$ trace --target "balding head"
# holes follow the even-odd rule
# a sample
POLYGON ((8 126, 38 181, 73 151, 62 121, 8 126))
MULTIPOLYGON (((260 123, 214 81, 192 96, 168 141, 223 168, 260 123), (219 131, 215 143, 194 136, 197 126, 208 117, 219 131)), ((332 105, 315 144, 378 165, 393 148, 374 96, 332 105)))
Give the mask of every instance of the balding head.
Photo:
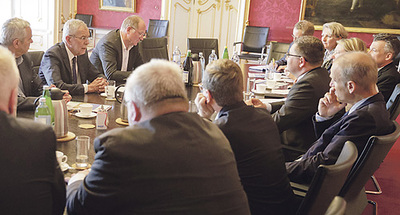
POLYGON ((9 50, 5 48, 0 46, 0 104, 0 110, 4 111, 10 114, 15 114, 16 110, 17 98, 18 86, 19 78, 18 67, 17 69, 15 58, 9 50))

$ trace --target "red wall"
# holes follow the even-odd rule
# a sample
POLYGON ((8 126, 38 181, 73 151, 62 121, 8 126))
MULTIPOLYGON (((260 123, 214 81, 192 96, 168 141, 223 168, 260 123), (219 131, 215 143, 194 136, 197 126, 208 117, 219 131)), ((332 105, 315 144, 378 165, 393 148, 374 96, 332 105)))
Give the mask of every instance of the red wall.
POLYGON ((161 0, 136 0, 136 13, 121 12, 102 10, 99 9, 99 0, 77 0, 77 12, 83 14, 89 14, 93 15, 93 21, 92 26, 99 28, 111 28, 109 29, 119 28, 122 22, 127 16, 135 14, 141 16, 147 24, 149 19, 160 19, 161 11, 161 0))
MULTIPOLYGON (((301 4, 301 0, 251 0, 249 17, 250 25, 255 26, 261 26, 270 27, 269 37, 268 39, 269 41, 290 42, 292 41, 292 30, 295 23, 299 21, 300 10, 301 4)), ((353 33, 349 33, 349 37, 357 37, 361 39, 366 42, 368 47, 372 41, 372 34, 362 33, 355 33, 351 32, 353 33)), ((320 39, 321 31, 316 31, 314 35, 320 39)))

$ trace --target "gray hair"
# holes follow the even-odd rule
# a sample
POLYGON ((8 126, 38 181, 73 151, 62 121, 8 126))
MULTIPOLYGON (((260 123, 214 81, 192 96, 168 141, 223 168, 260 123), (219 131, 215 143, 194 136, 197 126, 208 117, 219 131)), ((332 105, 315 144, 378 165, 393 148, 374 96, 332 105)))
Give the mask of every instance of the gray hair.
POLYGON ((183 83, 181 70, 180 70, 179 66, 174 63, 158 59, 154 59, 149 62, 140 66, 134 70, 127 80, 124 97, 125 101, 132 101, 141 107, 150 108, 159 102, 169 99, 181 98, 184 101, 188 101, 185 87, 183 83))
POLYGON ((142 18, 136 15, 131 15, 124 19, 123 24, 122 22, 120 30, 126 32, 127 28, 130 27, 135 27, 133 28, 137 29, 140 22, 144 22, 142 18))
POLYGON ((339 75, 341 84, 343 84, 349 81, 352 81, 365 90, 368 91, 375 87, 377 80, 377 66, 375 62, 371 56, 365 52, 357 51, 347 52, 341 55, 333 61, 333 66, 336 66, 340 71, 339 75))
POLYGON ((385 33, 379 33, 381 34, 374 35, 374 37, 373 41, 384 41, 385 43, 384 49, 385 53, 392 53, 393 55, 393 59, 397 56, 400 51, 400 42, 398 38, 394 35, 385 33))
POLYGON ((30 23, 27 21, 16 17, 14 18, 9 19, 2 25, 2 29, 0 39, 0 43, 5 46, 10 46, 16 38, 22 41, 26 38, 27 34, 25 29, 29 27, 30 27, 30 23))
POLYGON ((6 102, 8 102, 10 94, 13 89, 17 88, 19 80, 19 74, 15 59, 12 53, 6 48, 2 46, 0 46, 0 97, 0 101, 1 103, 6 102))
POLYGON ((220 59, 215 61, 208 65, 203 75, 202 81, 204 89, 206 89, 210 91, 217 104, 220 106, 226 106, 235 104, 243 99, 243 80, 242 73, 240 68, 237 64, 230 60, 220 59))
POLYGON ((64 24, 63 29, 63 35, 62 39, 65 44, 66 42, 66 37, 69 35, 75 35, 78 30, 82 27, 83 27, 87 28, 86 24, 82 21, 77 19, 70 19, 64 24))
POLYGON ((317 38, 313 36, 302 36, 295 40, 293 43, 297 45, 295 49, 297 53, 298 54, 303 57, 304 57, 306 61, 310 63, 312 65, 322 65, 325 49, 322 42, 322 41, 317 38))
POLYGON ((323 30, 325 29, 329 29, 331 32, 332 36, 336 37, 337 38, 346 38, 348 37, 348 33, 345 29, 343 25, 337 22, 328 22, 330 23, 325 23, 323 26, 323 30))
POLYGON ((315 30, 314 25, 313 23, 306 20, 301 20, 295 24, 294 28, 300 30, 302 32, 302 36, 313 36, 315 30))

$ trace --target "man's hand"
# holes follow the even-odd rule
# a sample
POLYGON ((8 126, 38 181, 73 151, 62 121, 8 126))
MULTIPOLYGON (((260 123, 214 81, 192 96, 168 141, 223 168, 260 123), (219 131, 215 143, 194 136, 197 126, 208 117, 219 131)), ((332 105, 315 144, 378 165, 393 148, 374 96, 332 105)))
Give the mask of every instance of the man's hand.
POLYGON ((64 103, 68 103, 72 98, 72 96, 70 95, 68 90, 62 90, 63 93, 64 91, 63 100, 66 102, 64 103))
POLYGON ((262 103, 260 99, 254 98, 250 98, 252 99, 246 101, 244 102, 248 105, 251 105, 257 108, 260 108, 267 109, 267 108, 266 104, 262 103))
POLYGON ((284 73, 287 66, 285 65, 281 65, 283 66, 278 66, 277 71, 281 73, 284 73))
POLYGON ((95 92, 100 93, 105 91, 105 87, 107 84, 107 80, 101 77, 97 77, 99 78, 96 78, 93 82, 88 85, 88 93, 90 93, 95 92))
POLYGON ((330 91, 326 93, 324 97, 319 100, 318 112, 321 117, 325 117, 326 118, 331 117, 334 115, 346 106, 346 103, 342 103, 338 101, 336 96, 335 94, 335 90, 334 88, 330 88, 330 91))
POLYGON ((198 93, 195 99, 195 103, 197 107, 198 111, 198 114, 202 117, 209 119, 210 119, 212 115, 215 111, 214 110, 210 104, 207 104, 207 100, 205 96, 201 93, 198 93))

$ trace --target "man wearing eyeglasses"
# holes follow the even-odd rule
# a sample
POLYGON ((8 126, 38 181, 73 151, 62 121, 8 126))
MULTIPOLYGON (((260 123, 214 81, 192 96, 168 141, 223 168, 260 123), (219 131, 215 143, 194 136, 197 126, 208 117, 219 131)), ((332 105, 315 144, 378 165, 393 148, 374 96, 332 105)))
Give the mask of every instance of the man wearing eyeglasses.
POLYGON ((146 33, 146 26, 142 18, 135 15, 133 15, 126 18, 123 22, 120 29, 112 30, 99 41, 92 53, 90 60, 92 64, 110 80, 115 80, 119 84, 125 83, 127 78, 135 68, 143 64, 143 61, 137 45, 144 37, 146 33))
POLYGON ((104 92, 104 88, 107 82, 103 74, 98 71, 90 62, 88 57, 87 48, 89 41, 89 31, 86 25, 83 21, 75 19, 71 19, 64 24, 63 31, 63 42, 56 44, 47 50, 42 60, 40 68, 39 75, 48 85, 53 84, 59 88, 65 90, 69 90, 71 95, 81 95, 85 93, 97 93, 104 92))
POLYGON ((297 80, 290 90, 285 103, 273 103, 263 104, 259 99, 253 99, 246 103, 259 107, 263 107, 270 111, 274 120, 277 124, 279 130, 281 134, 281 141, 284 146, 284 154, 287 161, 296 159, 298 156, 306 151, 316 139, 312 121, 312 117, 317 110, 319 100, 329 89, 329 85, 330 79, 327 70, 321 67, 325 50, 321 41, 315 37, 309 36, 305 36, 297 38, 286 55, 287 61, 287 69, 297 80))

